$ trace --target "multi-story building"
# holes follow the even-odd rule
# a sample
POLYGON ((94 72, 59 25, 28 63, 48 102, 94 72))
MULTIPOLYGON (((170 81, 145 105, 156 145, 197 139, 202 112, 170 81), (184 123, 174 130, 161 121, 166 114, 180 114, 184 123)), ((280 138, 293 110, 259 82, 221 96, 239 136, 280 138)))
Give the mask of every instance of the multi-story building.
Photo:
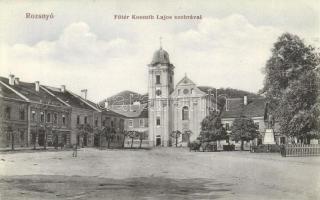
MULTIPOLYGON (((11 148, 28 146, 28 110, 29 104, 28 100, 21 96, 13 90, 6 84, 1 81, 0 82, 0 111, 1 109, 0 116, 0 148, 5 148, 10 146, 11 148)), ((16 78, 16 82, 18 81, 16 78)))
POLYGON ((28 105, 26 113, 26 119, 28 120, 27 143, 28 145, 39 146, 61 146, 70 144, 70 120, 70 114, 71 110, 65 103, 54 97, 47 92, 45 88, 41 87, 39 81, 32 83, 23 82, 16 78, 12 75, 10 75, 9 79, 1 77, 1 84, 15 93, 28 102, 28 105))
POLYGON ((82 97, 66 89, 66 85, 62 85, 61 88, 52 87, 48 86, 43 86, 51 95, 65 103, 71 110, 70 116, 71 138, 71 144, 77 144, 83 147, 90 146, 88 147, 94 146, 94 128, 99 126, 101 119, 101 110, 95 106, 89 103, 86 98, 86 94, 82 97))
MULTIPOLYGON (((222 111, 221 116, 221 121, 228 133, 232 132, 231 131, 231 128, 235 119, 244 116, 249 118, 252 119, 256 126, 260 134, 260 136, 256 142, 259 144, 263 143, 263 140, 264 136, 267 126, 267 117, 266 102, 265 98, 249 98, 246 96, 242 97, 244 98, 231 98, 226 100, 225 110, 222 111)), ((232 141, 233 143, 237 143, 237 141, 232 141)))

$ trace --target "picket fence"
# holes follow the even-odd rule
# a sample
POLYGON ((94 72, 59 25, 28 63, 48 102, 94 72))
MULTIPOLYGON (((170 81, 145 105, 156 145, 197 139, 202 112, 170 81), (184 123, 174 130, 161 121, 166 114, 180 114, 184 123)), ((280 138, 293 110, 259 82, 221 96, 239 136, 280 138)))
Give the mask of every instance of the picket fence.
POLYGON ((318 144, 309 145, 301 144, 289 144, 285 145, 282 145, 281 148, 281 155, 284 157, 298 157, 315 156, 320 156, 320 145, 318 144))

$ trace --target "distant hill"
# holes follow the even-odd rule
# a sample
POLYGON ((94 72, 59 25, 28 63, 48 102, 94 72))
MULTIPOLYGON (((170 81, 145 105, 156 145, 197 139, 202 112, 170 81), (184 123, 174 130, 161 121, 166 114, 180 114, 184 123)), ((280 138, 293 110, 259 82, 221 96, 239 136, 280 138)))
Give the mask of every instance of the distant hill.
POLYGON ((147 94, 143 95, 140 94, 132 91, 126 90, 119 93, 108 98, 107 97, 107 102, 109 106, 112 105, 127 105, 132 104, 135 102, 146 103, 148 102, 148 98, 147 94))
MULTIPOLYGON (((126 90, 119 93, 108 98, 107 99, 108 105, 125 105, 132 104, 135 102, 139 102, 143 104, 148 102, 148 94, 140 94, 132 91, 126 90)), ((230 88, 219 88, 218 91, 218 95, 225 94, 227 98, 243 98, 243 96, 248 96, 248 98, 256 98, 260 97, 260 96, 254 93, 249 93, 251 92, 230 88)), ((198 88, 202 91, 207 93, 211 89, 213 96, 215 93, 215 89, 214 87, 206 86, 199 86, 198 88)), ((225 103, 221 102, 220 98, 219 100, 220 103, 224 104, 225 103)))
MULTIPOLYGON (((248 96, 248 98, 255 98, 262 97, 257 94, 242 90, 230 88, 219 88, 217 92, 218 92, 218 95, 225 94, 226 97, 229 98, 242 98, 244 96, 248 96)), ((212 93, 215 94, 216 90, 214 87, 206 86, 199 86, 198 88, 203 91, 207 93, 208 93, 208 90, 211 89, 212 93)))

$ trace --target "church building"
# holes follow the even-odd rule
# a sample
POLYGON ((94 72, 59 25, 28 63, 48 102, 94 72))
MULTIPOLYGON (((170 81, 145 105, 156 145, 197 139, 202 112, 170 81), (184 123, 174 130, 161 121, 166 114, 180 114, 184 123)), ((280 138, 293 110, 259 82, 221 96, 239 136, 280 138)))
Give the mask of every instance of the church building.
POLYGON ((161 47, 154 54, 151 62, 148 66, 149 75, 148 84, 148 98, 149 102, 148 111, 149 133, 149 146, 170 146, 174 144, 178 144, 178 146, 187 146, 188 142, 195 140, 199 136, 201 127, 201 121, 210 113, 208 112, 214 108, 214 98, 210 95, 210 91, 202 90, 190 79, 186 76, 175 85, 174 84, 174 72, 175 66, 170 61, 168 52, 161 47), (181 133, 178 138, 178 142, 171 134, 175 131, 179 131, 181 133), (186 133, 189 132, 190 136, 186 133))

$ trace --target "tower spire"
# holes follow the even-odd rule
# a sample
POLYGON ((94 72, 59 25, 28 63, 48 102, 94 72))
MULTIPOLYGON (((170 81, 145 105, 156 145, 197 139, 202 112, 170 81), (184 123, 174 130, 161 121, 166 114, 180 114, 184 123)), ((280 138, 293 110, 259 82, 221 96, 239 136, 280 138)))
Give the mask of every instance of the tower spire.
POLYGON ((162 39, 161 35, 159 39, 160 45, 160 49, 162 49, 162 39))

